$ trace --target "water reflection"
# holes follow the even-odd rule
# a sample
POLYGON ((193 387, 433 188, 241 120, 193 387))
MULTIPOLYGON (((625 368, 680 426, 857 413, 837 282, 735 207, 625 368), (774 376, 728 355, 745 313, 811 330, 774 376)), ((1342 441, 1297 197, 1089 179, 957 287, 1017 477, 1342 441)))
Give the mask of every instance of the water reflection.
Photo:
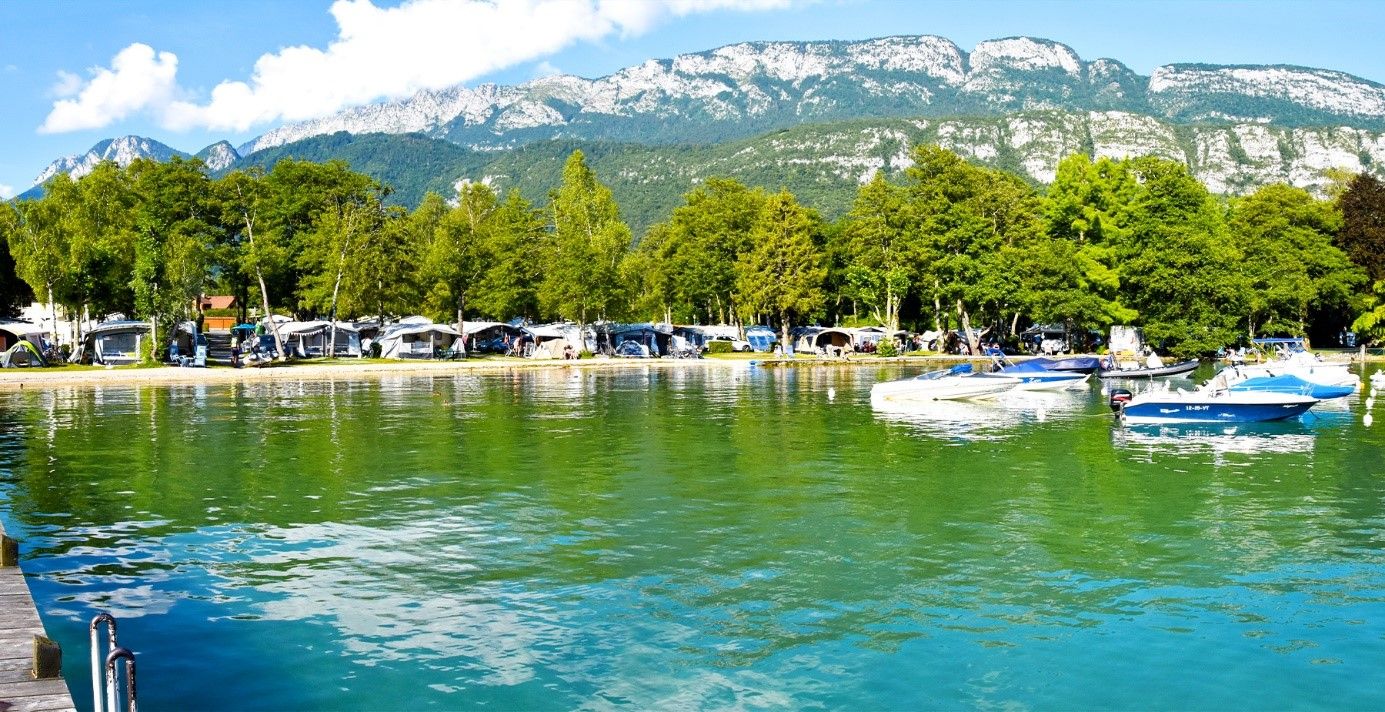
POLYGON ((873 398, 871 406, 877 418, 890 423, 907 426, 919 433, 936 437, 966 441, 1000 440, 1012 437, 1022 430, 1037 423, 1069 421, 1084 415, 1092 398, 1088 390, 1058 392, 1020 391, 1005 393, 990 399, 900 402, 873 398))
MULTIPOLYGON (((87 619, 103 608, 121 615, 121 638, 139 650, 150 709, 227 709, 248 698, 258 707, 303 709, 808 708, 1135 708, 1314 707, 1304 690, 1330 690, 1339 709, 1385 709, 1385 694, 1368 684, 1385 656, 1367 629, 1384 605, 1385 481, 1375 475, 1384 431, 1361 427, 1361 408, 1327 408, 1296 424, 1117 428, 1097 391, 1015 394, 991 401, 871 407, 869 384, 903 375, 900 367, 771 369, 745 366, 388 377, 373 382, 263 382, 221 386, 0 393, 0 514, 29 548, 26 570, 51 632, 69 649, 84 650, 87 619), (1198 686, 1167 685, 1209 660, 1227 661, 1198 686)), ((69 679, 86 679, 78 654, 67 661, 69 679)))
POLYGON ((1216 464, 1226 464, 1225 455, 1247 455, 1256 456, 1312 452, 1316 441, 1315 435, 1297 421, 1279 422, 1229 425, 1201 424, 1129 425, 1112 428, 1112 443, 1116 448, 1145 456, 1147 460, 1157 455, 1179 455, 1210 453, 1216 457, 1216 464))

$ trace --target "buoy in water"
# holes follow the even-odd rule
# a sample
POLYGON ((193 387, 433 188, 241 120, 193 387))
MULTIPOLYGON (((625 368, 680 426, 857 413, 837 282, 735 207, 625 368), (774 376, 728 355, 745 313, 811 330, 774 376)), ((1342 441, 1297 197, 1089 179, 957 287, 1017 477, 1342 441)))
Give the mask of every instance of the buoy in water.
POLYGON ((1374 396, 1367 398, 1365 402, 1366 408, 1367 410, 1371 410, 1374 408, 1375 400, 1374 396))
POLYGON ((1363 419, 1363 424, 1367 427, 1371 427, 1373 421, 1373 417, 1371 413, 1366 413, 1363 419))
POLYGON ((834 387, 829 387, 827 391, 827 395, 829 402, 834 402, 835 398, 836 392, 834 387))

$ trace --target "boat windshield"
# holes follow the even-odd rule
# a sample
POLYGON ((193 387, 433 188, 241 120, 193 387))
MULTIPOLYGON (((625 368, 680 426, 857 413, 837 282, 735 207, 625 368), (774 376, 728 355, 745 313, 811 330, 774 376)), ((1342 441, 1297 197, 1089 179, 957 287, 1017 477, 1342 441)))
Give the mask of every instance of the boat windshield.
POLYGON ((916 377, 916 380, 934 380, 950 376, 957 376, 971 373, 973 366, 969 363, 965 363, 946 369, 928 372, 916 377))

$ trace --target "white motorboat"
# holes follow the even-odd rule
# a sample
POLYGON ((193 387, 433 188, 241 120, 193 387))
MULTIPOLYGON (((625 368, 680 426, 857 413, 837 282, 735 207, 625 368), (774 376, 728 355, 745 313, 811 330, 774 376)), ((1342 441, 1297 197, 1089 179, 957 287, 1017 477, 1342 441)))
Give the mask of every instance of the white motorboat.
POLYGON ((1299 350, 1285 353, 1279 358, 1263 364, 1231 366, 1240 378, 1247 379, 1286 376, 1293 376, 1314 385, 1332 389, 1349 388, 1348 394, 1356 391, 1360 386, 1360 378, 1349 370, 1350 364, 1343 362, 1328 362, 1307 351, 1299 350))
POLYGON ((973 374, 971 364, 962 364, 949 369, 932 371, 913 378, 875 384, 871 390, 871 400, 906 401, 923 401, 950 400, 987 397, 1011 390, 1019 384, 1019 379, 999 374, 973 374))

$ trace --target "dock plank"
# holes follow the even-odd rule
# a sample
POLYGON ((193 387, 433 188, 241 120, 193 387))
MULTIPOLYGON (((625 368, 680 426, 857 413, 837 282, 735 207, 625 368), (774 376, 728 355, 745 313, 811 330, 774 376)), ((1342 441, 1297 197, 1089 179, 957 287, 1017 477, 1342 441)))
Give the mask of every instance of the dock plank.
MULTIPOLYGON (((34 635, 46 635, 26 579, 19 567, 0 567, 0 712, 48 712, 58 710, 76 710, 67 683, 62 679, 34 680, 31 676, 33 641, 34 635)), ((0 522, 0 534, 4 534, 4 524, 0 522)))

